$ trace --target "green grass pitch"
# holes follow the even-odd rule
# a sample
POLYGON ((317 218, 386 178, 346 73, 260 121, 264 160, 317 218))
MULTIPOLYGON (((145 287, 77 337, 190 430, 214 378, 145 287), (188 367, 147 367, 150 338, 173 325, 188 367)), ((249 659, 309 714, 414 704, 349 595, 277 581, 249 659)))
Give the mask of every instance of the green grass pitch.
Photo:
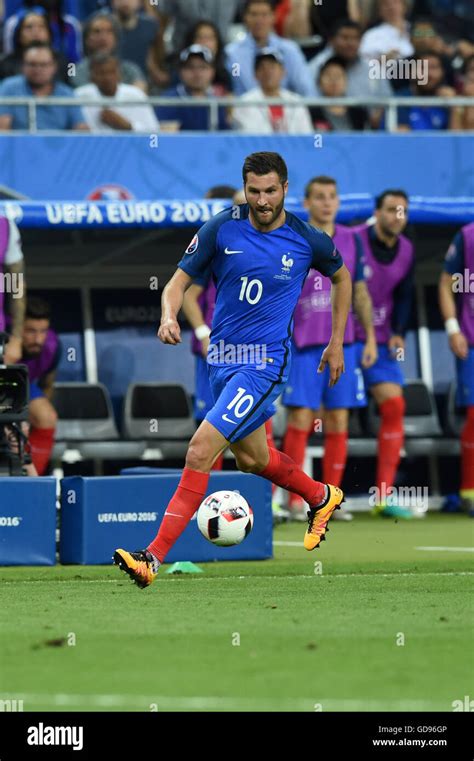
POLYGON ((141 592, 114 567, 59 566, 50 568, 0 568, 1 596, 0 647, 0 699, 23 699, 25 710, 204 711, 208 710, 373 711, 452 711, 452 702, 474 694, 472 550, 474 522, 466 516, 432 515, 423 520, 397 521, 358 515, 351 524, 332 521, 329 537, 320 550, 308 554, 301 545, 305 526, 286 525, 275 528, 274 559, 268 561, 202 564, 203 574, 188 576, 161 575, 152 587, 141 592), (458 548, 425 550, 419 547, 458 548))

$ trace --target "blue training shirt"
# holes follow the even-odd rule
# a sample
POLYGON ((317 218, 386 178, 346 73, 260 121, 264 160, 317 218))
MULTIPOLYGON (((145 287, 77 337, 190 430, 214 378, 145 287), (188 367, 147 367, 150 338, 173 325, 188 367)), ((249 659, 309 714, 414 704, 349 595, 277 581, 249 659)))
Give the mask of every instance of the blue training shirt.
POLYGON ((253 227, 249 219, 249 208, 246 204, 224 210, 203 225, 189 245, 178 266, 201 285, 212 275, 216 286, 216 306, 212 326, 211 343, 215 345, 222 341, 226 345, 258 344, 265 346, 266 355, 275 367, 283 368, 288 362, 293 313, 310 267, 331 278, 343 264, 343 259, 328 235, 287 212, 285 224, 270 232, 260 232, 253 227))

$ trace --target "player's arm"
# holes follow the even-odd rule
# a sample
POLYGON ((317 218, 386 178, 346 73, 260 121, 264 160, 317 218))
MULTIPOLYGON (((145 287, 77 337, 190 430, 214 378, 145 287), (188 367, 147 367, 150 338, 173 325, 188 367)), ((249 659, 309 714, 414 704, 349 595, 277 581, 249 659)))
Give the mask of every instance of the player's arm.
POLYGON ((226 221, 229 211, 226 209, 205 223, 191 241, 178 265, 178 269, 163 291, 162 300, 162 316, 158 336, 164 343, 176 344, 181 342, 180 329, 177 320, 177 316, 183 305, 185 291, 193 281, 201 281, 209 277, 212 258, 216 250, 216 240, 221 222, 226 221))
POLYGON ((329 386, 334 386, 337 382, 344 369, 343 341, 346 324, 352 298, 352 280, 347 267, 343 264, 331 277, 332 286, 331 291, 332 313, 332 332, 330 340, 322 355, 318 372, 322 372, 329 364, 330 374, 329 386))
POLYGON ((177 316, 183 304, 184 296, 186 289, 192 284, 192 277, 182 270, 178 268, 171 279, 164 288, 161 301, 162 313, 160 326, 157 334, 159 339, 164 343, 175 345, 181 342, 181 334, 180 327, 178 323, 177 316))
POLYGON ((204 357, 206 357, 209 344, 210 329, 206 323, 205 319, 198 300, 204 289, 200 284, 193 283, 186 292, 184 296, 183 307, 183 311, 187 320, 193 329, 197 339, 201 342, 201 351, 204 357))
POLYGON ((366 368, 372 366, 376 361, 378 354, 376 338, 373 320, 372 300, 364 277, 363 254, 362 243, 356 234, 355 239, 357 254, 356 270, 353 288, 353 308, 358 319, 365 331, 366 335, 366 340, 363 351, 361 361, 362 366, 366 368))
POLYGON ((440 311, 443 319, 448 337, 450 347, 457 358, 464 359, 468 356, 468 343, 466 338, 462 332, 457 319, 457 314, 456 303, 453 291, 453 278, 457 272, 462 272, 464 265, 464 257, 462 235, 458 234, 448 250, 445 263, 445 268, 440 277, 438 290, 440 311))

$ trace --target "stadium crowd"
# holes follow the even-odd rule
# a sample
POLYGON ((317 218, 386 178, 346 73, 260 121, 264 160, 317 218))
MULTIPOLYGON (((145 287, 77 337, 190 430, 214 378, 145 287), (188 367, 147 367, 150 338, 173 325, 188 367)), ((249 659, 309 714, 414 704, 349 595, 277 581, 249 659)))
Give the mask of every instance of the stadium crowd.
MULTIPOLYGON (((0 97, 62 97, 76 94, 83 100, 105 97, 116 99, 118 106, 40 106, 37 110, 37 129, 103 131, 123 130, 145 132, 211 129, 207 106, 178 106, 182 97, 236 96, 236 106, 218 110, 218 129, 262 133, 306 133, 320 131, 385 129, 387 123, 382 110, 363 104, 370 97, 406 96, 407 104, 398 110, 398 130, 470 130, 474 124, 474 106, 410 105, 410 97, 474 95, 474 4, 469 0, 233 0, 15 0, 0 0, 0 14, 3 19, 0 47, 0 97), (298 102, 301 96, 318 97, 334 98, 350 96, 360 99, 360 105, 310 107, 298 102), (150 106, 147 95, 176 99, 177 106, 150 106), (265 98, 280 98, 280 104, 265 105, 265 98)), ((28 113, 25 106, 0 105, 0 130, 28 129, 28 113)))

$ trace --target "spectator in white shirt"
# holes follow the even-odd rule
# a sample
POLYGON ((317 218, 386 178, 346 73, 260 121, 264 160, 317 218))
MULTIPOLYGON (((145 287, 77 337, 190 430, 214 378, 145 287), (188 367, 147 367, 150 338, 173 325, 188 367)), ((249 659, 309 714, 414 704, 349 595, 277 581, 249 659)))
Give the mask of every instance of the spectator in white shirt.
POLYGON ((408 58, 413 55, 414 49, 410 39, 410 31, 409 24, 406 18, 407 12, 407 0, 378 0, 378 10, 382 23, 365 32, 361 40, 360 54, 367 59, 379 59, 384 54, 388 59, 401 58, 408 58))
POLYGON ((255 77, 260 86, 249 91, 240 98, 241 105, 237 106, 234 111, 234 120, 236 128, 244 132, 256 134, 270 134, 274 133, 297 134, 309 134, 314 131, 308 108, 302 104, 298 105, 265 105, 265 98, 279 98, 287 102, 299 103, 301 97, 287 90, 280 87, 285 75, 284 59, 278 50, 270 48, 262 48, 255 57, 255 77), (244 106, 245 101, 262 101, 261 105, 250 106, 244 106))
POLYGON ((113 98, 118 103, 112 107, 84 106, 83 111, 86 122, 92 132, 108 133, 118 131, 130 131, 148 133, 156 133, 160 126, 153 109, 147 102, 147 97, 140 88, 130 85, 126 85, 120 81, 120 61, 114 54, 98 54, 90 58, 90 67, 91 83, 77 88, 75 92, 78 98, 92 100, 107 97, 113 98), (142 101, 140 105, 122 105, 121 101, 133 100, 142 101))

